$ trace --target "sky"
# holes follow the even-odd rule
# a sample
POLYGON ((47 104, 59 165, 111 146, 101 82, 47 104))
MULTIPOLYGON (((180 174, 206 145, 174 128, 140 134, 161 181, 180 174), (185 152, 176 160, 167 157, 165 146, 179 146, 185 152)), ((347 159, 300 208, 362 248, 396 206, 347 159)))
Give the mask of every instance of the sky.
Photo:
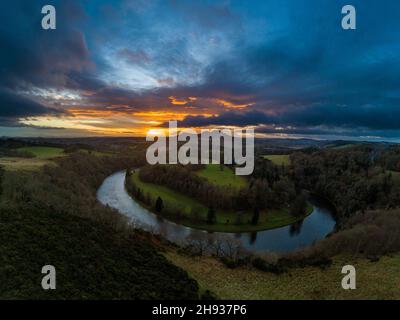
POLYGON ((259 137, 291 137, 371 139, 400 141, 400 2, 396 0, 301 0, 194 1, 190 0, 89 0, 47 1, 14 0, 2 2, 0 13, 0 136, 76 137, 105 135, 122 136, 143 136, 150 130, 165 128, 169 120, 178 120, 179 128, 254 128, 259 137), (57 13, 57 30, 41 29, 41 8, 48 3, 55 6, 57 13), (357 11, 357 30, 343 30, 341 8, 351 3, 357 11))

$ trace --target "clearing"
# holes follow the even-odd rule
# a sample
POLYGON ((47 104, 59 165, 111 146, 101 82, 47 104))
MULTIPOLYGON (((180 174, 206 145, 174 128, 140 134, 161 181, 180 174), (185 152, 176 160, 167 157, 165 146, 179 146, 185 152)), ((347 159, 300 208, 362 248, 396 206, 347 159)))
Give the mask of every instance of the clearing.
POLYGON ((36 158, 45 159, 49 159, 61 156, 65 155, 64 154, 64 150, 61 148, 51 147, 37 146, 33 146, 31 147, 26 147, 18 148, 19 151, 32 153, 36 158))
POLYGON ((290 164, 290 160, 289 155, 265 155, 264 158, 265 159, 269 160, 275 164, 280 166, 282 165, 286 166, 290 164))
POLYGON ((231 187, 239 189, 247 185, 247 180, 243 176, 239 176, 234 173, 230 168, 216 164, 207 164, 205 168, 198 171, 196 173, 198 176, 206 178, 210 182, 216 185, 226 187, 231 187))

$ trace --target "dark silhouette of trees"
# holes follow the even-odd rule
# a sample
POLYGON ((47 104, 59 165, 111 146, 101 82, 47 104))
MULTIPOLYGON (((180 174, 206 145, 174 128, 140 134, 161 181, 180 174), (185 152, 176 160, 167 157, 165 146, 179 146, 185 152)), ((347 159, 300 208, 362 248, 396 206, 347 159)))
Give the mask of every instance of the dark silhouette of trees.
POLYGON ((291 207, 291 209, 290 211, 292 216, 300 217, 305 215, 307 210, 307 200, 306 196, 302 193, 296 197, 296 198, 291 207))
POLYGON ((4 175, 4 171, 3 167, 0 166, 0 197, 2 193, 2 184, 4 175))
POLYGON ((213 207, 211 207, 208 209, 207 218, 207 224, 214 224, 216 221, 216 215, 215 211, 213 207))
POLYGON ((260 212, 257 206, 256 206, 253 211, 252 221, 250 222, 254 225, 257 225, 259 221, 260 213, 260 212))

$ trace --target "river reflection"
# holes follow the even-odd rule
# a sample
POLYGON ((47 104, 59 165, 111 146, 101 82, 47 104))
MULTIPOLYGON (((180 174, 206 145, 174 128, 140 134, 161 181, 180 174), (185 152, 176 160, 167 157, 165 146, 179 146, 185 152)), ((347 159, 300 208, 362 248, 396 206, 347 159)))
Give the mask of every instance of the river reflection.
POLYGON ((330 232, 334 230, 335 224, 331 208, 315 199, 311 199, 314 209, 312 213, 302 221, 289 226, 275 229, 248 233, 211 233, 186 227, 167 220, 163 219, 142 207, 129 196, 124 187, 125 175, 125 171, 115 173, 106 179, 98 190, 97 197, 100 202, 117 210, 121 213, 131 218, 135 223, 140 224, 141 228, 161 234, 169 240, 178 243, 184 241, 189 237, 193 239, 198 237, 212 242, 216 239, 230 237, 235 239, 240 242, 243 247, 252 251, 263 251, 286 252, 295 250, 310 245, 314 242, 325 238, 330 232))

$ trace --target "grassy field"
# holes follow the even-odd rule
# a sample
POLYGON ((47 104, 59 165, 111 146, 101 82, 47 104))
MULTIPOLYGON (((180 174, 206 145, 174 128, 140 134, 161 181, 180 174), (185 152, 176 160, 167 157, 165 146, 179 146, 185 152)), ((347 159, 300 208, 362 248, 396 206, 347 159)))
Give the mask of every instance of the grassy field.
POLYGON ((229 269, 216 259, 207 257, 189 257, 180 255, 174 252, 167 252, 166 257, 175 264, 188 272, 190 276, 197 280, 201 289, 208 289, 222 299, 254 299, 258 300, 265 299, 269 300, 284 299, 393 299, 400 299, 400 254, 393 257, 384 257, 378 262, 371 262, 365 259, 357 259, 341 257, 335 258, 333 264, 325 270, 313 267, 293 269, 288 273, 277 275, 261 271, 251 267, 243 267, 235 269, 229 269), (351 263, 356 269, 357 278, 357 290, 343 290, 341 286, 342 275, 341 270, 343 266, 351 263))
POLYGON ((63 149, 59 148, 49 147, 36 146, 32 147, 24 147, 16 149, 22 152, 28 152, 34 155, 34 158, 14 157, 0 157, 0 166, 4 167, 8 171, 33 171, 37 170, 45 165, 54 165, 56 164, 50 160, 52 159, 64 155, 63 149))
POLYGON ((285 165, 285 166, 290 164, 290 160, 289 155, 266 155, 265 154, 264 159, 267 159, 271 161, 275 164, 281 166, 281 165, 285 165))
POLYGON ((4 167, 6 171, 33 171, 37 170, 45 165, 48 165, 53 163, 55 165, 54 163, 48 160, 43 159, 31 158, 26 158, 6 157, 1 157, 0 160, 0 166, 4 167))
MULTIPOLYGON (((240 213, 220 210, 216 212, 216 222, 210 225, 205 223, 208 210, 207 206, 196 200, 183 194, 170 189, 166 187, 141 181, 139 177, 138 171, 131 176, 132 182, 144 192, 149 194, 154 204, 158 197, 161 197, 166 206, 178 208, 184 213, 178 222, 175 216, 165 217, 171 220, 190 227, 215 232, 234 232, 232 233, 259 231, 276 228, 288 225, 303 219, 305 217, 294 217, 290 214, 288 209, 278 210, 271 210, 267 212, 261 212, 258 224, 254 225, 250 224, 252 217, 252 212, 244 212, 240 213), (198 214, 198 221, 195 220, 192 213, 192 208, 197 208, 198 214)), ((308 206, 307 215, 312 212, 312 207, 308 206)), ((154 208, 148 208, 151 210, 154 208)))
POLYGON ((17 149, 20 151, 24 152, 28 152, 34 154, 36 158, 45 159, 49 159, 61 156, 65 155, 64 154, 64 152, 62 148, 49 147, 39 146, 34 146, 32 147, 24 147, 17 149))
POLYGON ((227 187, 231 187, 239 189, 247 185, 247 180, 243 176, 239 176, 234 173, 231 169, 227 167, 214 164, 207 164, 205 168, 197 172, 196 173, 200 176, 206 178, 210 182, 219 186, 227 187))
POLYGON ((196 200, 163 186, 155 184, 142 182, 139 177, 139 173, 137 170, 131 177, 131 178, 135 185, 141 189, 145 193, 149 193, 154 202, 160 196, 166 204, 170 203, 174 204, 174 206, 179 208, 183 211, 189 216, 192 207, 196 206, 200 208, 203 213, 207 211, 206 207, 196 200))

